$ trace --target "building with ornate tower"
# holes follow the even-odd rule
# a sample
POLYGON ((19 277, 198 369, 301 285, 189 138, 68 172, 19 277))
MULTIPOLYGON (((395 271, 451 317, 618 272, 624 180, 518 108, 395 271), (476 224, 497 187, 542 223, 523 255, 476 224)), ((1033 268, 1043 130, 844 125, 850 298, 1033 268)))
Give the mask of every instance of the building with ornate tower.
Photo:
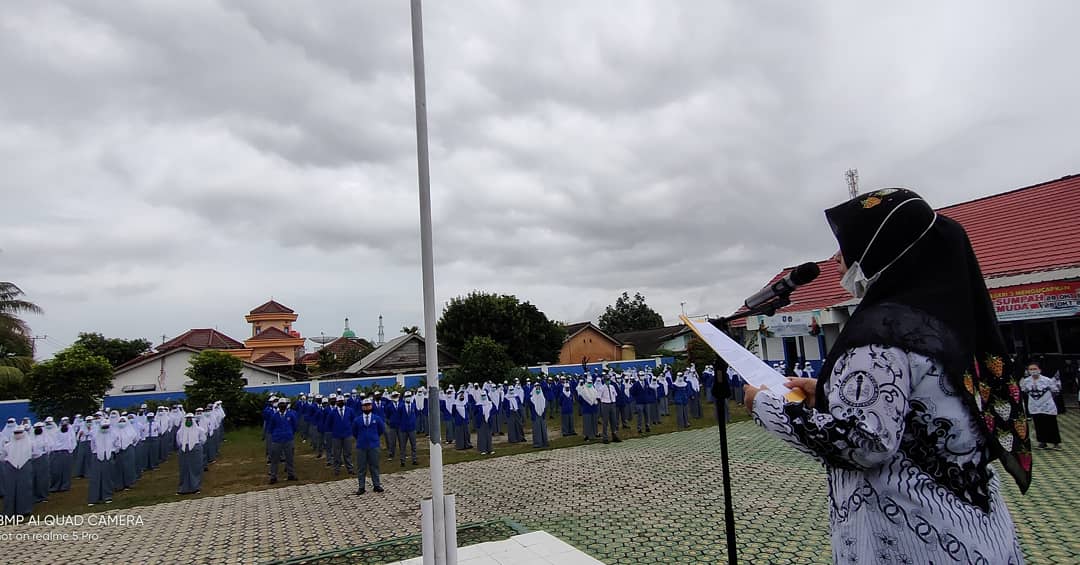
POLYGON ((305 339, 291 326, 299 317, 293 310, 273 300, 271 300, 251 310, 244 318, 251 325, 251 337, 243 341, 244 349, 230 350, 228 352, 256 365, 267 367, 294 366, 305 353, 304 347, 305 339))

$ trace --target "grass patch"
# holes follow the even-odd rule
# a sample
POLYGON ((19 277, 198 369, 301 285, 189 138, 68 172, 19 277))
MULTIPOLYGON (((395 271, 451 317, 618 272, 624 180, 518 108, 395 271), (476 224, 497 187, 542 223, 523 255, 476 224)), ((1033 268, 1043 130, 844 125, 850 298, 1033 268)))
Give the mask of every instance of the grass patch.
MULTIPOLYGON (((331 468, 325 465, 325 459, 316 459, 309 445, 296 440, 295 465, 299 482, 286 482, 283 468, 279 468, 279 483, 269 486, 264 444, 259 426, 227 431, 218 460, 204 473, 201 494, 180 496, 175 494, 178 484, 178 464, 174 454, 156 470, 146 472, 131 490, 114 493, 113 504, 87 507, 87 480, 73 479, 72 490, 65 493, 51 493, 49 501, 34 505, 35 515, 63 515, 144 506, 187 499, 223 495, 344 479, 349 477, 343 470, 341 475, 334 476, 331 468)), ((504 435, 494 439, 495 455, 481 456, 476 450, 456 451, 451 444, 444 444, 443 453, 444 464, 449 464, 581 445, 585 443, 580 434, 582 424, 580 416, 575 417, 575 426, 578 436, 561 437, 560 421, 557 415, 548 421, 550 447, 538 450, 531 446, 530 425, 526 426, 526 443, 506 444, 504 435)), ((382 460, 381 471, 386 474, 427 466, 428 442, 426 436, 417 440, 419 466, 407 465, 401 468, 397 461, 382 460)), ((711 405, 705 404, 705 418, 691 420, 691 430, 716 426, 711 405)), ((661 424, 653 427, 649 436, 676 432, 673 412, 664 418, 661 424)), ((748 415, 742 406, 732 405, 732 421, 748 420, 748 415)), ((623 440, 640 437, 634 429, 619 431, 623 440)))

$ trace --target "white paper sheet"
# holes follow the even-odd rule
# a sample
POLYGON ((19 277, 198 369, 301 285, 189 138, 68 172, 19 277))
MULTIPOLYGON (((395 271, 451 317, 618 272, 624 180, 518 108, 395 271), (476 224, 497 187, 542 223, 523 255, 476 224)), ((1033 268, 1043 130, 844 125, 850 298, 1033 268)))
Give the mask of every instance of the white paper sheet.
POLYGON ((766 392, 785 397, 789 400, 797 402, 804 400, 804 395, 801 391, 789 389, 783 385, 787 379, 756 356, 707 321, 695 321, 680 315, 681 320, 691 328, 706 344, 735 369, 746 382, 756 387, 766 389, 766 392))

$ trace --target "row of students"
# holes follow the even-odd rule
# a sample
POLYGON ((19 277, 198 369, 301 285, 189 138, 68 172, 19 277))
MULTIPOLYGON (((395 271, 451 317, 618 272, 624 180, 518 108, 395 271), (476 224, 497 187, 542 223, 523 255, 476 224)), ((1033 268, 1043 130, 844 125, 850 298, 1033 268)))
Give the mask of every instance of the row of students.
POLYGON ((0 496, 4 498, 3 513, 8 516, 31 514, 34 504, 48 501, 49 493, 70 491, 73 477, 88 479, 88 505, 111 503, 114 491, 131 489, 145 472, 157 468, 174 450, 178 451, 181 471, 178 494, 198 492, 203 469, 216 458, 223 436, 224 411, 219 401, 184 417, 181 405, 147 412, 145 404, 134 414, 114 410, 107 414, 102 412, 87 416, 75 415, 74 422, 63 416, 58 425, 51 416, 33 425, 26 417, 21 424, 10 418, 0 432, 0 496))

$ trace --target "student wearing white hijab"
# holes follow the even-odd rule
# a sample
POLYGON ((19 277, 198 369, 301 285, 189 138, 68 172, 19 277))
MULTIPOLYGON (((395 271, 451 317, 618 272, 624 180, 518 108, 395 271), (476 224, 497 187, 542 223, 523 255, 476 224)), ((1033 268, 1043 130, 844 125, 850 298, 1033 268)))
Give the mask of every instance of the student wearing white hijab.
POLYGON ((204 468, 203 455, 203 444, 205 440, 205 432, 194 422, 195 416, 191 413, 187 413, 184 418, 183 425, 177 430, 176 439, 178 450, 179 480, 178 495, 200 493, 201 483, 204 468))
POLYGON ((48 455, 51 445, 49 438, 45 433, 45 426, 43 422, 34 423, 31 439, 31 463, 34 475, 34 486, 33 491, 35 503, 48 501, 48 491, 50 478, 49 459, 48 455))
POLYGON ((522 406, 519 397, 513 393, 508 393, 503 396, 502 404, 503 406, 503 411, 506 415, 507 427, 507 443, 519 443, 525 441, 523 426, 522 406))
POLYGON ((15 418, 8 418, 3 429, 0 432, 0 444, 7 441, 11 440, 14 431, 19 425, 15 418))
POLYGON ((59 428, 54 437, 54 442, 50 456, 50 467, 51 473, 50 492, 65 492, 71 489, 71 479, 73 467, 73 453, 76 447, 76 440, 74 430, 70 424, 67 417, 61 419, 59 428))
POLYGON ((685 429, 689 428, 689 418, 688 405, 690 398, 690 386, 685 378, 684 373, 679 372, 673 385, 673 400, 676 410, 676 421, 678 429, 685 429))
POLYGON ((21 426, 16 426, 10 429, 11 437, 3 443, 2 455, 0 459, 0 488, 4 495, 3 502, 3 515, 8 516, 24 516, 32 513, 34 501, 33 487, 34 477, 33 469, 30 463, 32 452, 31 440, 26 430, 21 426))
POLYGON ((469 416, 467 392, 463 390, 458 393, 457 397, 453 403, 452 410, 455 438, 455 450, 466 450, 472 448, 469 427, 469 416))
POLYGON ((587 442, 597 438, 598 434, 599 394, 591 380, 586 375, 584 379, 577 387, 577 392, 580 410, 582 415, 582 431, 584 439, 587 442))
POLYGON ((100 422, 92 436, 90 461, 87 474, 88 484, 88 506, 93 506, 98 503, 111 503, 113 494, 113 481, 116 474, 114 470, 116 462, 115 456, 120 447, 120 438, 111 427, 111 420, 105 419, 100 422))
POLYGON ((533 418, 532 427, 533 447, 538 448, 549 447, 549 442, 546 418, 547 409, 546 400, 542 388, 539 383, 532 388, 529 400, 532 406, 533 418))
POLYGON ((135 463, 135 446, 137 439, 136 432, 126 416, 121 416, 117 422, 116 434, 119 439, 119 450, 116 456, 116 473, 114 483, 114 489, 123 490, 129 490, 136 482, 135 463))
POLYGON ((477 428, 477 449, 481 455, 486 455, 493 454, 494 450, 492 446, 492 436, 494 419, 497 409, 491 401, 488 392, 481 392, 481 399, 476 408, 477 428))

